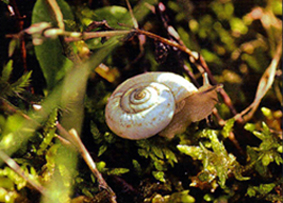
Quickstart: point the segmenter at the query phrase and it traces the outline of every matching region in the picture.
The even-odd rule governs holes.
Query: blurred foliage
[[[2,98],[6,98],[10,96],[16,96],[20,94],[25,91],[25,88],[29,86],[31,77],[32,71],[30,71],[24,74],[18,79],[14,82],[10,83],[9,80],[11,76],[13,69],[13,62],[11,59],[5,66],[2,71],[2,72],[0,80],[0,86],[1,90],[0,97]]]
[[[81,133],[83,142],[94,160],[97,168],[117,195],[117,202],[250,202],[283,202],[282,195],[282,111],[279,107],[282,103],[282,70],[277,70],[272,88],[268,91],[251,120],[244,125],[237,122],[223,98],[216,107],[220,117],[225,120],[225,126],[217,125],[217,118],[213,117],[209,125],[202,121],[191,125],[186,132],[170,140],[157,136],[144,140],[135,141],[122,139],[111,132],[105,123],[104,110],[108,98],[118,84],[132,76],[145,71],[171,71],[185,75],[182,65],[186,65],[200,83],[201,78],[194,63],[190,61],[189,57],[172,47],[165,47],[164,60],[156,61],[157,43],[152,39],[131,34],[101,37],[85,40],[77,38],[69,43],[63,43],[64,31],[55,29],[60,23],[60,12],[51,8],[50,1],[36,0],[32,11],[25,1],[0,1],[6,7],[4,19],[19,26],[20,22],[25,22],[23,31],[18,26],[11,31],[4,23],[5,33],[9,40],[1,49],[5,49],[6,57],[2,64],[0,83],[0,152],[5,152],[19,165],[19,169],[11,168],[8,159],[0,154],[0,202],[109,202],[109,194],[103,189],[82,159],[62,137],[56,126],[67,115],[74,115],[65,122],[68,126],[76,128],[81,125],[79,119],[83,120]],[[173,39],[166,30],[167,24],[175,28],[186,47],[202,55],[217,82],[222,83],[236,110],[240,112],[254,100],[257,86],[261,77],[273,59],[282,41],[282,0],[235,1],[227,0],[168,0],[164,1],[148,0],[138,1],[132,0],[133,12],[141,28],[163,37]],[[58,1],[66,31],[79,32],[91,31],[95,32],[110,31],[114,29],[129,30],[134,26],[125,1]],[[43,185],[46,190],[38,191],[28,181]],[[163,2],[165,10],[163,14],[159,9],[158,2]],[[77,114],[77,108],[84,107],[84,115]],[[20,11],[13,16],[8,8]],[[21,171],[30,179],[22,178]],[[18,36],[10,35],[21,31]],[[20,14],[28,18],[20,18]]]
[[[63,50],[59,38],[55,39],[47,39],[42,42],[43,43],[35,47],[35,53],[40,66],[47,84],[47,88],[49,89],[53,88],[56,83],[64,77],[66,73],[73,65],[71,61],[63,54]],[[53,15],[50,15],[50,10],[48,7],[48,1],[37,1],[33,9],[32,20],[32,24],[43,22],[49,22],[56,25],[56,21]],[[71,11],[69,5],[64,1],[59,0],[58,3],[61,9],[61,11],[65,20],[72,20],[73,16]],[[55,58],[57,60],[51,60]]]

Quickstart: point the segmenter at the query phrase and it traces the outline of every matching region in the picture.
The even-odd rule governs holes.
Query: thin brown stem
[[[131,6],[128,0],[126,0],[127,5],[129,12],[131,16],[132,21],[135,29],[138,29],[138,23],[133,13],[132,7]]]
[[[92,172],[95,176],[97,179],[99,183],[99,186],[105,189],[106,189],[110,196],[110,200],[112,203],[116,203],[116,195],[114,192],[104,179],[102,175],[97,169],[96,165],[85,146],[84,145],[81,140],[79,136],[75,130],[73,129],[71,129],[68,133],[58,122],[57,125],[56,125],[61,134],[68,140],[72,143],[76,150],[79,151],[82,156]]]
[[[138,29],[135,31],[140,34],[146,35],[146,36],[159,41],[173,47],[175,47],[184,52],[188,54],[191,59],[192,62],[194,63],[201,73],[206,72],[207,72],[209,78],[213,85],[215,85],[218,83],[217,82],[214,78],[211,72],[202,56],[198,54],[197,55],[189,49],[186,47],[176,42],[159,36],[150,32]],[[233,106],[232,102],[230,98],[226,92],[222,87],[219,92],[223,99],[225,104],[226,104],[234,115],[238,114],[237,113],[237,112]]]
[[[136,32],[140,34],[146,35],[146,36],[159,41],[173,47],[175,47],[184,52],[188,54],[189,56],[194,57],[196,56],[194,56],[192,51],[186,47],[181,45],[174,41],[169,40],[165,38],[159,36],[155,34],[144,30],[136,29]]]
[[[17,22],[19,28],[19,32],[21,32],[23,30],[24,26],[24,17],[22,16],[21,15],[16,2],[15,0],[10,0],[10,5],[13,7]],[[29,71],[27,69],[27,63],[26,58],[27,56],[26,49],[25,45],[26,46],[25,42],[21,37],[20,40],[21,56],[23,64],[23,66],[25,71]]]

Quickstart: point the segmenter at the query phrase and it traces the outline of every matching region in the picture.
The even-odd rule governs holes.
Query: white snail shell
[[[150,72],[148,73],[140,74],[125,81],[117,87],[110,97],[105,110],[106,122],[110,129],[116,134],[121,137],[135,140],[148,138],[156,134],[170,138],[174,137],[175,134],[183,132],[190,123],[201,120],[210,114],[217,100],[217,93],[205,87],[203,91],[200,91],[191,83],[184,78],[176,74],[167,72]]]

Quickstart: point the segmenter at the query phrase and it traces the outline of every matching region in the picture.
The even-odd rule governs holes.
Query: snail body
[[[135,76],[125,81],[117,87],[110,97],[105,110],[106,122],[109,127],[114,133],[123,138],[137,140],[147,138],[157,134],[165,137],[172,138],[176,134],[184,132],[186,128],[191,122],[195,122],[201,120],[209,115],[217,101],[217,92],[209,85],[204,86],[198,90],[193,84],[177,74],[166,72],[150,72]]]

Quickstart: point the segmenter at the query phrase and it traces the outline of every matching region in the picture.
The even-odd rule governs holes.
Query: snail
[[[217,93],[218,86],[212,86],[208,84],[208,79],[204,76],[204,85],[198,89],[190,82],[181,76],[170,72],[148,72],[129,78],[117,87],[108,100],[105,110],[106,123],[114,133],[123,138],[135,140],[144,139],[158,134],[171,139],[177,134],[184,132],[190,123],[199,121],[210,115],[216,103],[218,102]]]

